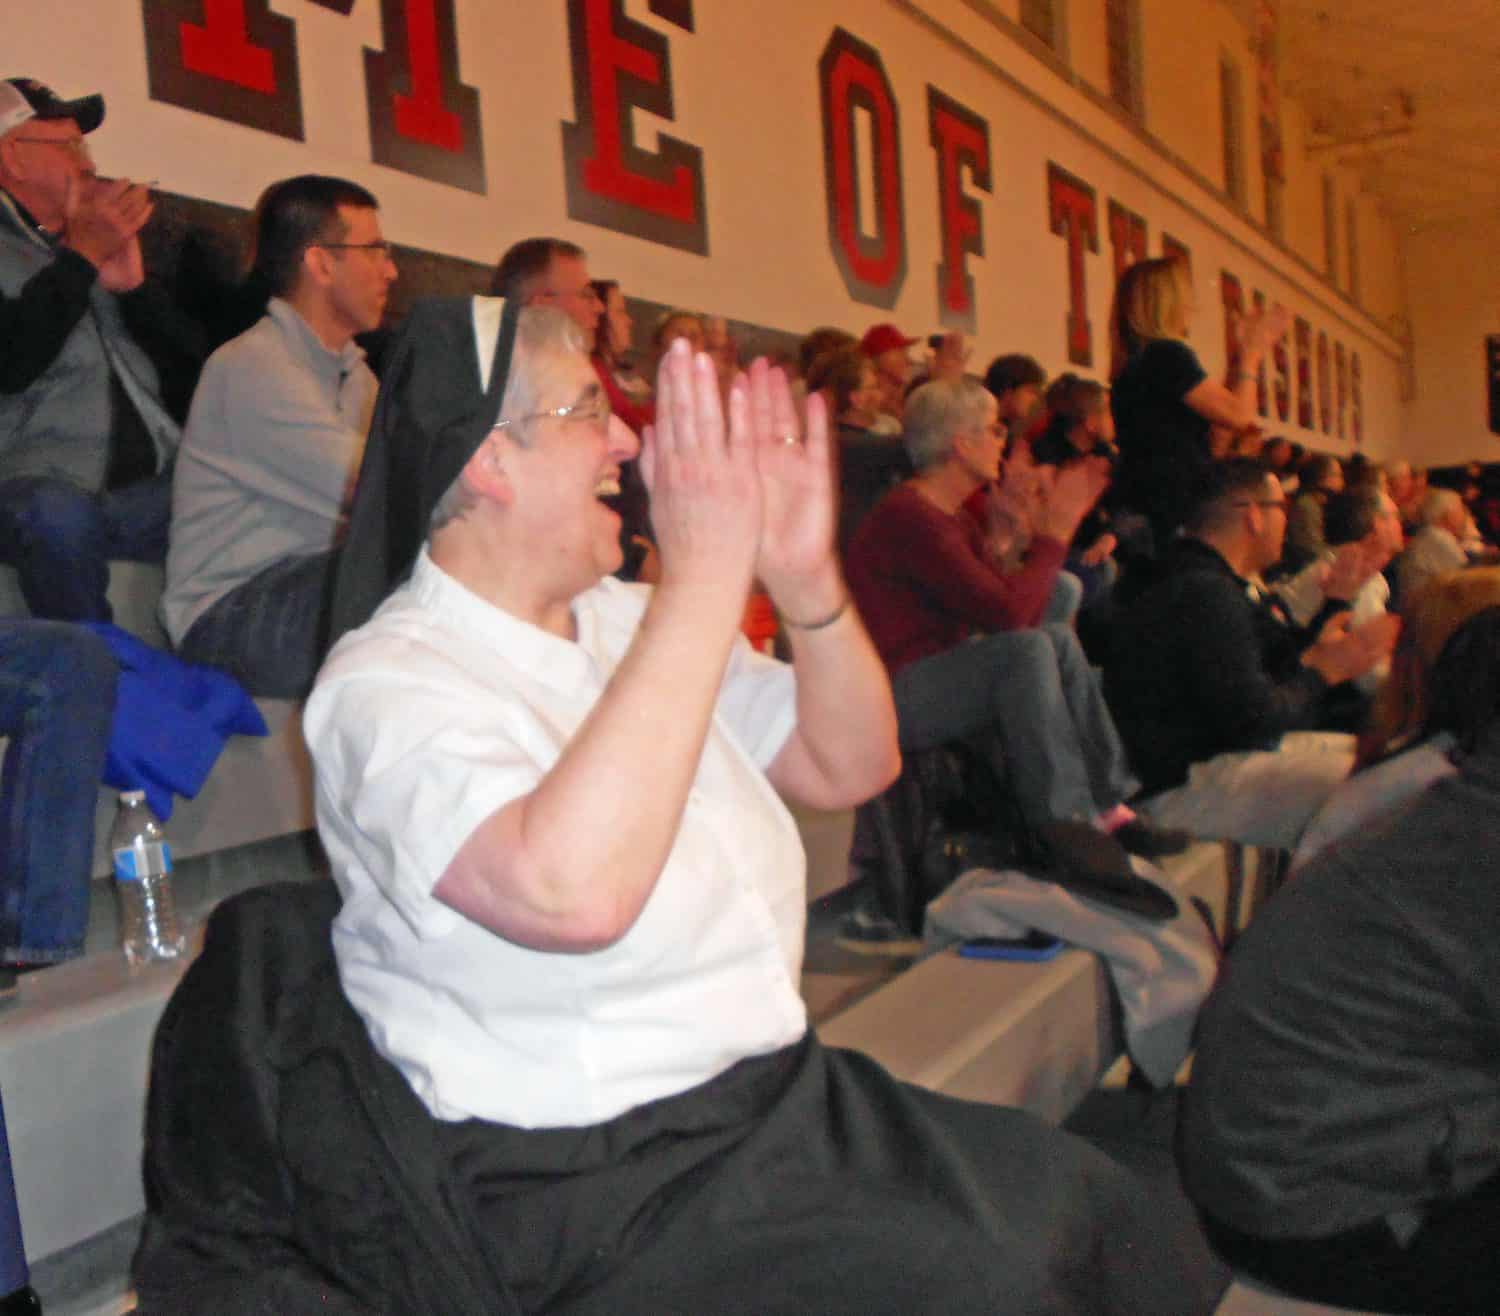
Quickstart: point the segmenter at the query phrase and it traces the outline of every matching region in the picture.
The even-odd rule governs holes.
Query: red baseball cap
[[[882,323],[873,326],[866,332],[860,342],[860,348],[868,356],[873,358],[893,349],[907,349],[919,340],[905,335],[892,323]]]

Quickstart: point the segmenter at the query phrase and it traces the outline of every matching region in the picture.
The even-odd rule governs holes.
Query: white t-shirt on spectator
[[[768,1053],[799,1040],[808,1026],[799,988],[805,918],[805,859],[795,824],[763,774],[796,722],[791,668],[736,644],[678,835],[663,872],[636,923],[616,945],[586,955],[541,952],[504,940],[433,898],[432,889],[462,844],[485,817],[538,785],[599,696],[631,641],[648,597],[644,588],[606,579],[573,602],[578,641],[563,640],[494,608],[436,567],[423,551],[411,575],[369,622],[334,648],[306,708],[305,733],[315,762],[318,827],[345,901],[333,933],[343,988],[380,1051],[399,1068],[436,1118],[476,1117],[521,1127],[587,1126],[699,1085],[748,1056]]]

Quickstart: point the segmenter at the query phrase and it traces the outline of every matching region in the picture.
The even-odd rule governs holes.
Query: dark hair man
[[[574,243],[557,238],[539,237],[517,242],[503,255],[492,278],[491,291],[495,296],[518,299],[522,306],[554,305],[563,310],[583,331],[590,351],[604,307],[590,280],[585,251]]]
[[[148,191],[126,179],[99,180],[85,139],[103,120],[105,104],[98,94],[65,100],[35,79],[0,80],[0,361],[0,559],[16,567],[26,604],[36,616],[70,620],[109,620],[108,562],[112,557],[159,562],[166,552],[171,460],[180,440],[179,421],[203,355],[197,334],[146,279],[138,236],[154,210]],[[164,399],[164,382],[183,383],[171,407]]]
[[[1213,468],[1179,539],[1172,544],[1158,580],[1117,620],[1105,669],[1105,693],[1134,764],[1153,796],[1146,808],[1156,822],[1200,835],[1288,849],[1353,763],[1354,737],[1339,734],[1287,735],[1318,727],[1326,690],[1369,671],[1390,653],[1398,627],[1395,618],[1381,617],[1354,627],[1345,611],[1303,630],[1292,625],[1282,606],[1259,588],[1259,574],[1280,558],[1286,522],[1286,498],[1276,477],[1251,460],[1236,460]]]
[[[1301,571],[1274,586],[1294,625],[1305,626],[1332,600],[1346,603],[1351,612],[1350,622],[1355,626],[1387,612],[1392,592],[1383,570],[1403,550],[1404,534],[1394,501],[1376,483],[1365,483],[1329,496],[1324,512],[1325,552]],[[1366,695],[1373,695],[1390,669],[1384,660],[1356,679],[1355,683]]]
[[[1046,374],[1038,362],[1025,354],[1007,354],[998,357],[991,363],[984,377],[984,385],[995,397],[1000,408],[1000,418],[1014,434],[1020,434],[1028,420],[1035,412],[1046,384]]]
[[[375,198],[366,189],[343,179],[308,174],[272,184],[258,202],[255,266],[273,293],[264,318],[211,357],[194,400],[174,482],[172,534],[162,612],[169,634],[184,658],[225,668],[255,694],[292,698],[309,690],[321,656],[321,629],[326,592],[376,393],[376,381],[353,337],[379,326],[397,270],[381,231]]]

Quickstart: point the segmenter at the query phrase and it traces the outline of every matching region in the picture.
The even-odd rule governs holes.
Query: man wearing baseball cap
[[[191,375],[202,354],[178,329],[180,319],[159,306],[143,307],[145,274],[138,235],[154,209],[148,190],[127,180],[98,178],[85,137],[104,119],[104,101],[97,93],[67,101],[33,78],[0,79],[0,560],[16,567],[24,597],[34,615],[67,620],[109,620],[107,561],[117,557],[160,562],[165,552],[170,504],[170,470],[187,392],[167,407],[158,368],[131,326],[153,324],[153,349],[166,346]]]
[[[910,379],[912,367],[908,354],[909,349],[917,340],[903,334],[893,323],[881,323],[871,327],[860,340],[860,350],[875,363],[880,394],[877,423],[871,427],[872,432],[899,435],[906,388]]]

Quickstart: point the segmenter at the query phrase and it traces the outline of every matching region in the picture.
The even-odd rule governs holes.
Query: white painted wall
[[[586,245],[594,272],[620,278],[629,293],[795,331],[830,321],[858,329],[891,318],[916,335],[937,327],[935,267],[940,257],[934,157],[927,135],[926,88],[929,81],[990,121],[995,194],[981,198],[987,255],[970,261],[980,298],[976,361],[1003,350],[1028,350],[1051,371],[1066,367],[1067,262],[1063,241],[1047,230],[1046,169],[1051,160],[1095,186],[1103,230],[1110,196],[1147,217],[1154,255],[1164,227],[1192,248],[1200,308],[1193,343],[1211,371],[1224,365],[1217,279],[1222,268],[1288,305],[1362,357],[1367,451],[1377,457],[1393,449],[1401,434],[1399,346],[1383,327],[1400,308],[1393,244],[1375,214],[1361,229],[1373,318],[1267,238],[1257,225],[1259,181],[1249,177],[1250,214],[1236,212],[1222,201],[1217,99],[1219,49],[1237,41],[1245,52],[1245,86],[1254,85],[1245,37],[1225,8],[1211,0],[1145,0],[1148,130],[1170,146],[1165,158],[1085,85],[1034,56],[1004,23],[1016,7],[951,0],[862,0],[857,3],[698,0],[691,36],[654,18],[644,0],[627,0],[626,11],[669,37],[677,116],[669,131],[704,150],[711,251],[707,259],[567,218],[559,125],[574,116],[565,6],[558,0],[458,0],[461,77],[480,89],[489,193],[476,196],[370,163],[361,49],[381,42],[378,6],[362,2],[347,19],[306,0],[274,0],[273,7],[297,22],[307,140],[299,143],[149,100],[140,5],[116,0],[67,0],[66,27],[53,7],[4,0],[6,71],[40,76],[66,94],[100,88],[110,103],[95,153],[106,170],[159,181],[162,189],[246,207],[272,178],[313,170],[353,176],[381,197],[387,234],[398,241],[488,263],[517,238],[547,232]],[[880,51],[899,102],[909,273],[892,313],[851,303],[828,247],[816,62],[836,22]],[[1289,244],[1321,266],[1321,196],[1299,171],[1288,195]],[[1106,234],[1087,260],[1088,298],[1097,373],[1105,370],[1112,266]],[[1100,19],[1074,0],[1080,73],[1103,77]],[[1313,446],[1348,452],[1352,444],[1292,427],[1275,426]],[[637,130],[648,145],[660,125],[638,113]],[[1246,151],[1258,160],[1253,115],[1247,115]],[[1318,208],[1308,231],[1308,192]]]
[[[1500,435],[1489,432],[1483,338],[1500,330],[1500,224],[1491,219],[1460,226],[1435,227],[1412,235],[1404,246],[1412,296],[1411,314],[1414,345],[1414,389],[1401,446],[1402,454],[1424,465],[1445,465],[1471,461],[1500,461]]]

